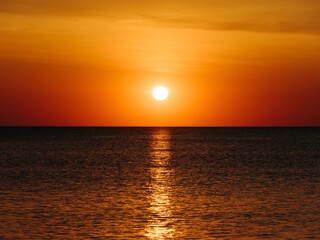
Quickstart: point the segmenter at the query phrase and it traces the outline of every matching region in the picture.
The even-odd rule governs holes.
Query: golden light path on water
[[[150,190],[151,194],[150,199],[150,210],[151,214],[149,222],[145,229],[146,235],[149,239],[164,239],[173,238],[175,230],[172,221],[172,204],[170,200],[172,190],[170,185],[172,181],[171,176],[172,178],[173,171],[170,167],[171,152],[170,151],[170,133],[168,129],[156,129],[152,135],[151,148],[151,166],[150,170],[151,180]]]

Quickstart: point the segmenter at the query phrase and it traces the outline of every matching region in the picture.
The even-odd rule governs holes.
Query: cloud
[[[259,1],[253,0],[227,0],[223,1],[217,0],[151,0],[70,0],[0,0],[0,13],[25,15],[62,16],[71,16],[98,17],[133,19],[141,18],[148,23],[155,24],[159,26],[171,28],[194,28],[210,30],[227,31],[273,32],[299,33],[316,34],[320,33],[320,0],[263,0]]]
[[[0,0],[0,13],[5,13],[22,14],[29,15],[27,14],[50,15],[95,15],[108,14],[108,6],[113,2],[109,0],[105,1],[97,0],[79,0],[75,1],[67,0],[27,0]]]
[[[243,19],[234,17],[234,19],[223,18],[219,19],[208,19],[196,17],[184,17],[179,18],[171,17],[155,16],[147,15],[143,15],[140,17],[153,24],[164,27],[175,28],[189,28],[209,30],[222,31],[238,31],[261,32],[291,33],[320,34],[320,19],[317,18],[301,19],[290,18],[284,19],[283,16],[281,18],[273,17],[265,18],[267,17],[256,18],[252,17],[251,19]]]

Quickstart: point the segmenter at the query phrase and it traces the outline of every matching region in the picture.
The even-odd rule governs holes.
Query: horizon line
[[[220,126],[210,125],[206,126],[202,125],[180,125],[182,126],[174,125],[158,125],[160,126],[152,125],[148,125],[144,126],[140,125],[134,126],[136,125],[81,125],[0,125],[0,128],[319,128],[320,126],[320,125],[251,125],[253,126],[247,125],[240,125],[242,126],[232,125]]]

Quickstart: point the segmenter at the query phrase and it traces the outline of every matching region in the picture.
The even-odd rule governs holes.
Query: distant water
[[[0,239],[131,239],[135,238],[152,239],[303,239],[311,238],[320,239],[320,128],[0,128]]]

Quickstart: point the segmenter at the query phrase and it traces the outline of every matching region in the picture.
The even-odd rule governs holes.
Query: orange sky
[[[178,126],[320,126],[320,0],[239,0],[235,1],[201,0],[30,0],[0,0],[0,125],[135,126],[169,125]],[[169,88],[170,96],[166,101],[158,102],[151,97],[152,87],[163,84]]]

